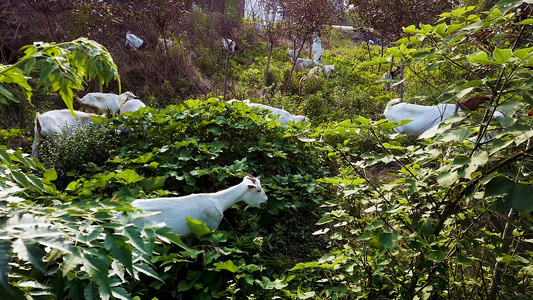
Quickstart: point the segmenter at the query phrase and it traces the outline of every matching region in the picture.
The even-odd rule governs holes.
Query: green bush
[[[83,174],[86,167],[90,164],[101,164],[108,160],[115,146],[114,134],[113,129],[106,128],[95,124],[81,124],[73,128],[63,128],[61,134],[48,137],[41,142],[39,153],[39,157],[44,166],[49,169],[55,169],[57,173],[59,182],[68,182],[68,173],[71,172]]]
[[[436,132],[424,134],[418,141],[407,143],[401,136],[393,135],[383,137],[379,133],[390,131],[395,124],[363,118],[338,123],[327,131],[326,138],[344,158],[339,176],[322,179],[339,189],[341,196],[318,223],[321,227],[320,233],[329,236],[331,250],[319,259],[296,265],[293,269],[297,275],[310,269],[323,273],[324,286],[314,287],[333,298],[409,299],[484,299],[529,298],[533,289],[531,282],[531,264],[529,246],[520,245],[529,234],[531,226],[531,166],[532,138],[531,122],[525,112],[533,105],[530,89],[533,76],[531,69],[533,49],[529,40],[521,35],[513,35],[516,23],[513,12],[522,1],[502,1],[497,7],[483,14],[485,18],[470,13],[473,7],[458,9],[442,15],[442,24],[411,26],[404,29],[413,36],[398,41],[398,46],[388,49],[389,53],[412,70],[422,70],[429,66],[447,71],[432,74],[445,74],[451,70],[459,76],[438,94],[438,100],[465,99],[479,91],[491,94],[493,99],[482,112],[459,116],[444,122]],[[497,109],[507,116],[499,121],[499,130],[492,141],[484,143],[467,141],[490,128],[490,116]],[[491,51],[467,41],[477,38],[480,31],[497,32],[506,37],[491,46]],[[363,154],[360,144],[370,131],[377,147]],[[376,66],[388,60],[378,59],[365,63],[362,67]],[[531,32],[531,21],[522,22],[521,32]]]

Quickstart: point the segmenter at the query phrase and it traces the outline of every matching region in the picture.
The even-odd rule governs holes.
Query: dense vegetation
[[[236,103],[229,105],[213,94],[186,101],[158,98],[153,94],[145,94],[149,107],[111,119],[95,118],[95,125],[49,140],[40,160],[28,158],[29,147],[16,148],[16,138],[25,137],[25,126],[2,131],[0,151],[0,283],[2,296],[18,299],[110,299],[205,299],[216,298],[241,299],[512,299],[529,299],[533,293],[531,255],[531,153],[532,121],[527,112],[532,110],[533,60],[531,2],[504,0],[485,13],[473,13],[475,7],[462,7],[440,15],[439,23],[404,26],[406,37],[385,52],[364,42],[355,45],[342,33],[324,30],[324,63],[336,65],[335,78],[320,76],[300,80],[307,72],[293,74],[284,47],[273,47],[271,62],[258,37],[246,52],[226,60],[234,96],[285,108],[293,112],[302,111],[311,118],[311,124],[295,124],[284,127],[261,110]],[[112,53],[92,40],[78,39],[70,42],[34,44],[15,64],[0,65],[0,90],[5,107],[25,109],[54,95],[62,96],[59,107],[73,107],[72,92],[88,83],[103,86],[120,86],[120,75]],[[165,228],[138,228],[127,223],[127,217],[139,215],[130,204],[133,199],[216,191],[238,183],[246,172],[260,177],[269,199],[261,209],[237,206],[227,211],[219,229],[213,232],[200,222],[188,222],[195,235],[185,241]],[[405,67],[403,82],[406,102],[428,104],[463,100],[477,93],[490,93],[493,99],[482,111],[460,114],[417,139],[393,134],[394,124],[381,120],[384,105],[399,92],[382,90],[381,75],[393,60]],[[500,128],[493,141],[482,142],[481,137],[495,125]],[[507,117],[491,123],[495,110],[503,112]],[[197,59],[202,64],[218,58],[215,54]],[[124,126],[125,134],[115,133]]]

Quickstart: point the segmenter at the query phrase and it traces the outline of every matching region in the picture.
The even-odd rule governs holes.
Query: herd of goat
[[[127,219],[138,226],[168,226],[177,234],[185,236],[192,234],[191,230],[187,224],[189,218],[201,221],[213,230],[217,229],[223,217],[223,212],[237,202],[242,201],[253,207],[259,207],[263,203],[267,201],[267,197],[258,179],[248,174],[240,184],[236,185],[215,193],[194,194],[180,197],[168,197],[153,199],[137,199],[130,204],[144,212],[140,217]],[[34,131],[35,136],[32,148],[32,156],[37,158],[40,140],[53,135],[65,134],[64,128],[73,128],[81,124],[91,123],[93,116],[117,115],[138,110],[146,105],[130,92],[126,92],[119,95],[108,93],[89,93],[82,98],[75,97],[79,103],[81,109],[73,112],[67,109],[49,111],[36,116]],[[440,123],[457,112],[465,110],[471,111],[479,109],[482,104],[490,100],[490,95],[477,95],[460,104],[441,104],[434,106],[427,106],[405,103],[400,103],[399,99],[392,100],[387,104],[384,113],[388,121],[401,121],[407,119],[413,120],[394,129],[398,132],[411,135],[419,135]],[[227,103],[232,106],[237,102],[252,107],[259,107],[270,111],[269,115],[276,116],[281,125],[287,126],[289,122],[310,122],[306,116],[295,116],[282,109],[255,103],[233,99]],[[493,118],[500,118],[504,115],[496,111]]]
[[[193,234],[188,225],[188,218],[201,221],[212,230],[216,230],[223,218],[223,212],[237,202],[242,201],[253,207],[258,207],[267,201],[267,197],[258,179],[251,175],[247,174],[240,183],[218,192],[212,193],[195,194],[179,197],[168,197],[153,199],[136,199],[130,204],[144,212],[140,217],[129,218],[128,221],[139,226],[168,226],[177,234],[187,236]],[[75,97],[79,103],[80,109],[72,112],[68,109],[54,110],[41,114],[37,113],[35,120],[34,137],[32,148],[32,157],[39,157],[38,150],[42,140],[53,135],[68,134],[69,130],[79,125],[93,122],[92,116],[116,116],[128,112],[136,111],[147,106],[131,92],[126,92],[119,95],[111,93],[88,93],[82,98]],[[477,95],[462,103],[456,104],[441,104],[434,106],[427,106],[403,103],[398,99],[391,100],[386,106],[384,113],[388,121],[413,120],[395,128],[395,132],[416,136],[436,126],[449,117],[460,111],[475,111],[491,99],[489,95]],[[313,60],[297,58],[297,54],[291,50],[287,51],[296,65],[302,68],[309,68],[315,66],[305,77],[318,75],[321,71],[328,79],[334,71],[333,65],[323,65],[321,60],[322,50],[319,37],[315,36],[313,40]],[[307,117],[299,115],[293,115],[285,110],[261,104],[233,99],[228,101],[228,105],[235,105],[235,108],[243,104],[250,107],[258,107],[270,111],[270,115],[275,116],[282,126],[286,126],[291,122],[310,122]],[[143,44],[142,40],[128,32],[126,44],[137,49]],[[236,45],[234,41],[225,38],[221,45],[228,51],[236,51]],[[504,118],[503,114],[497,111],[493,115],[493,119]]]

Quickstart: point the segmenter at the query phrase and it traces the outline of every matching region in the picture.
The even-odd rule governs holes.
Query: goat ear
[[[253,189],[258,188],[254,185],[247,185],[248,190],[249,189]]]
[[[247,173],[246,174],[249,180],[250,179],[254,184],[256,182],[256,178],[253,176]]]

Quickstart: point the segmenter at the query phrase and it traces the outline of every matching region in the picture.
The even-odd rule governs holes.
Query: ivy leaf
[[[522,210],[526,213],[529,213],[533,211],[533,201],[531,201],[531,195],[533,195],[533,186],[513,182],[507,178],[502,176],[498,176],[489,181],[486,185],[485,197],[499,196],[503,196],[503,201],[495,203],[491,206],[491,209],[500,212],[505,212],[513,208]]]
[[[215,266],[217,270],[227,270],[233,273],[235,273],[240,269],[230,260],[227,261],[223,263],[214,263],[214,267]]]

